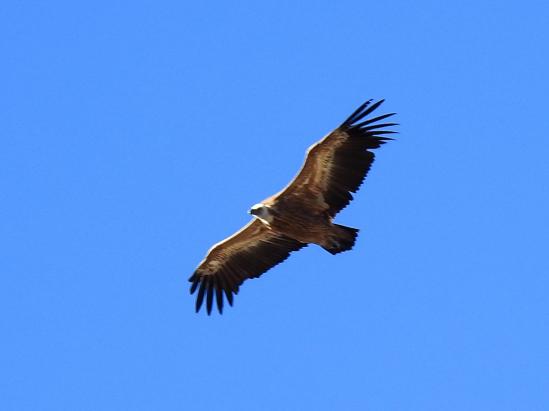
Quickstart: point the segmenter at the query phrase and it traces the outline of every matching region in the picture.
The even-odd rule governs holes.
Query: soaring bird
[[[384,137],[397,132],[386,129],[397,124],[380,122],[396,113],[385,114],[371,118],[367,117],[384,102],[369,100],[362,105],[338,127],[307,150],[305,162],[295,178],[280,192],[251,207],[249,212],[253,217],[249,223],[236,233],[213,246],[189,279],[191,295],[198,290],[195,307],[199,312],[205,297],[207,314],[211,313],[215,294],[218,312],[223,313],[224,297],[232,307],[234,294],[238,293],[240,285],[247,279],[258,277],[274,266],[287,259],[290,254],[310,244],[316,244],[332,254],[349,250],[354,246],[359,230],[334,223],[335,215],[348,205],[365,178],[374,160],[373,151],[392,138]]]

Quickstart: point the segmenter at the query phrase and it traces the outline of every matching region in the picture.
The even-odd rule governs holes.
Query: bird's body
[[[388,114],[366,120],[362,120],[381,104],[383,100],[372,105],[370,100],[357,110],[340,126],[317,143],[309,148],[304,165],[292,182],[279,193],[252,207],[250,212],[255,218],[241,230],[225,240],[213,246],[190,278],[192,294],[198,289],[196,308],[198,312],[206,296],[207,313],[211,312],[214,296],[220,313],[223,308],[223,294],[231,305],[241,283],[248,278],[255,278],[287,258],[291,252],[299,250],[309,244],[316,244],[333,254],[352,249],[359,230],[333,223],[334,216],[352,200],[352,192],[357,191],[369,170],[374,158],[373,150],[389,139],[381,136],[395,132],[382,129],[397,123],[376,123],[394,114]]]
[[[274,216],[272,222],[269,224],[272,230],[306,244],[311,243],[320,245],[332,230],[332,226],[327,216],[320,214],[302,214],[298,208],[284,207],[279,207],[283,210],[278,212],[276,203],[273,207]]]
[[[332,222],[332,218],[326,212],[319,212],[303,213],[304,206],[300,198],[291,198],[279,197],[272,201],[270,206],[266,206],[265,203],[261,203],[267,210],[268,216],[264,217],[256,217],[271,230],[276,233],[286,236],[305,244],[316,244],[330,251],[339,248],[338,243],[343,242],[348,239],[347,231],[340,226]],[[315,197],[311,194],[306,197],[309,201]]]

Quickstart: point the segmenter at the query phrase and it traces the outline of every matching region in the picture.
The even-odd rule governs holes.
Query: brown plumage
[[[198,290],[196,302],[196,312],[200,310],[205,297],[207,314],[211,314],[214,297],[219,311],[222,314],[224,295],[231,306],[243,280],[255,278],[286,259],[289,255],[311,243],[317,244],[333,254],[352,249],[359,229],[342,226],[331,222],[336,214],[348,205],[353,198],[352,194],[358,190],[374,161],[373,151],[392,138],[383,137],[396,132],[385,129],[398,123],[379,123],[395,113],[385,114],[374,118],[364,119],[382,104],[384,100],[371,104],[371,99],[361,106],[336,129],[308,149],[305,162],[298,174],[282,191],[252,208],[249,212],[256,217],[247,225],[232,236],[213,246],[190,278],[191,294]]]

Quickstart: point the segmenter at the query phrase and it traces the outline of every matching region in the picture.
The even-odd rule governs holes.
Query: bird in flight
[[[380,106],[384,100],[373,103],[369,99],[338,127],[308,149],[304,163],[297,175],[282,191],[253,206],[248,212],[254,217],[246,226],[228,238],[214,245],[189,279],[191,295],[198,291],[195,307],[197,313],[206,298],[206,309],[209,316],[215,299],[219,313],[223,313],[224,299],[232,306],[234,295],[238,293],[240,285],[247,279],[258,277],[274,266],[287,259],[290,254],[310,244],[316,244],[332,254],[350,250],[354,245],[359,230],[334,223],[333,220],[337,213],[347,206],[362,183],[374,160],[373,151],[392,138],[384,137],[397,132],[386,129],[399,124],[380,122],[396,113],[390,113],[371,118],[367,117]]]

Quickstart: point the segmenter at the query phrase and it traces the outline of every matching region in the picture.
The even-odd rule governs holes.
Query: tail
[[[344,226],[336,224],[333,224],[334,228],[333,234],[329,238],[326,244],[321,247],[332,254],[337,254],[352,249],[355,243],[359,230],[354,228]]]

